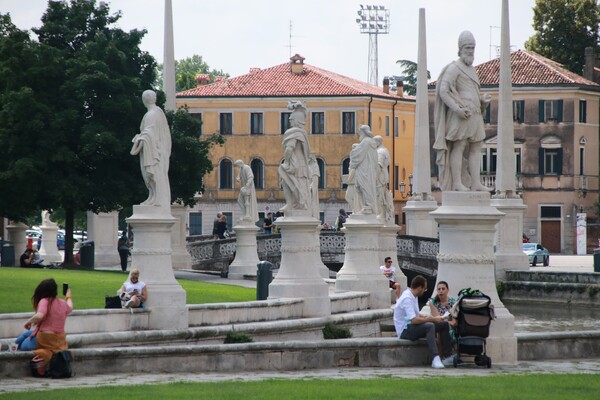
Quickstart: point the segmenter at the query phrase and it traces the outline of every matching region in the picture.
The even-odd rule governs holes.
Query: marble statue
[[[394,217],[393,195],[389,189],[389,177],[390,155],[388,150],[383,144],[382,136],[377,136],[373,137],[377,145],[378,164],[377,177],[377,183],[376,188],[377,192],[378,218],[382,218],[387,222],[392,222]]]
[[[42,210],[41,212],[42,224],[43,226],[54,227],[52,226],[57,226],[50,218],[52,213],[50,211],[46,210]]]
[[[304,128],[306,120],[307,112],[305,105],[301,102],[288,102],[288,109],[292,110],[289,120],[291,127],[285,131],[283,141],[284,159],[278,170],[279,172],[280,182],[284,192],[286,205],[279,210],[283,212],[290,210],[306,210],[311,212],[311,206],[310,187],[311,173],[309,168],[310,146],[307,133]]]
[[[437,82],[434,116],[435,132],[435,141],[433,147],[437,154],[436,161],[439,168],[439,179],[441,189],[447,191],[486,191],[490,189],[480,184],[480,166],[481,150],[485,136],[482,114],[491,100],[489,94],[481,95],[479,79],[473,65],[475,40],[471,32],[465,31],[459,35],[458,43],[459,47],[459,59],[452,62],[443,69]],[[465,149],[468,155],[465,160]]]
[[[378,209],[377,204],[376,183],[378,163],[377,145],[373,137],[373,133],[368,125],[362,125],[359,130],[358,135],[361,142],[353,144],[350,156],[350,161],[348,181],[348,188],[352,194],[347,194],[346,198],[351,197],[349,202],[354,213],[359,214],[377,214]]]
[[[139,134],[136,134],[132,140],[133,144],[130,154],[135,155],[140,154],[140,163],[142,175],[150,196],[140,205],[150,205],[164,207],[170,207],[171,201],[170,185],[168,176],[169,162],[171,151],[171,136],[168,124],[163,111],[156,104],[156,93],[151,90],[145,90],[142,95],[142,99],[147,111],[142,120]]]
[[[319,194],[319,185],[320,173],[319,166],[315,156],[312,152],[309,157],[310,184],[310,193],[311,211],[311,215],[317,219],[320,219]]]
[[[247,222],[254,224],[258,219],[258,210],[254,180],[254,175],[250,166],[244,164],[243,160],[238,160],[233,164],[239,169],[239,173],[236,179],[241,184],[240,192],[238,198],[238,203],[242,212],[240,220],[242,222]]]

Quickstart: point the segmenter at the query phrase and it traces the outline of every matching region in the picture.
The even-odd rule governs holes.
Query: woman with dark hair
[[[456,301],[453,297],[448,297],[449,288],[448,283],[444,281],[437,282],[436,290],[437,294],[432,298],[430,300],[431,315],[436,316],[444,316],[444,314],[449,313],[451,309]]]
[[[26,329],[30,329],[35,326],[33,336],[37,337],[37,348],[34,353],[43,358],[48,365],[53,354],[68,348],[66,340],[66,334],[64,329],[67,316],[73,310],[73,305],[70,288],[66,291],[65,300],[61,299],[57,297],[57,285],[55,279],[48,279],[40,282],[36,288],[32,297],[33,308],[36,312],[24,325]]]

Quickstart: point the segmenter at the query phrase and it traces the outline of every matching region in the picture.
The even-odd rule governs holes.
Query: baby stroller
[[[495,318],[494,309],[490,297],[476,289],[466,288],[459,291],[459,297],[452,310],[452,316],[456,319],[457,323],[455,329],[456,337],[457,353],[453,360],[454,367],[464,363],[462,356],[471,357],[476,365],[491,368],[492,360],[486,354],[486,339],[489,334],[489,329],[491,321]]]

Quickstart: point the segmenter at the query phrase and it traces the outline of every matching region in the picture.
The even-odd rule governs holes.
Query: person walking
[[[128,258],[130,254],[130,249],[126,231],[124,231],[122,235],[119,239],[117,245],[117,249],[119,254],[121,267],[122,271],[125,272],[127,268]]]

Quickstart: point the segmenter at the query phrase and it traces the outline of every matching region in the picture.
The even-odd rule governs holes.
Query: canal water
[[[556,332],[590,330],[600,330],[600,307],[587,305],[545,304],[504,301],[503,303],[510,312],[515,318],[515,332],[519,333],[530,332]]]

